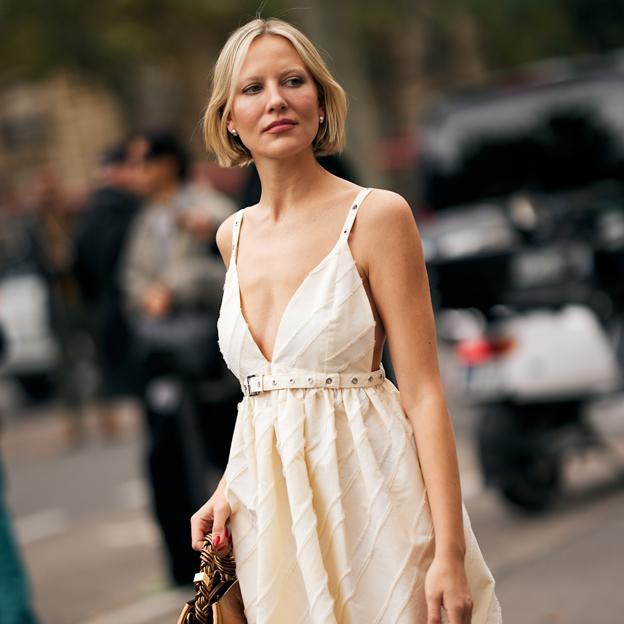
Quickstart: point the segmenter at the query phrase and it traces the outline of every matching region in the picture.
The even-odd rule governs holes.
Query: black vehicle
[[[550,505],[561,486],[562,465],[567,453],[607,445],[585,417],[585,406],[596,397],[621,389],[622,345],[624,242],[624,66],[617,56],[600,64],[559,66],[558,72],[509,83],[451,99],[432,110],[423,128],[422,202],[430,208],[433,218],[421,226],[433,297],[440,321],[439,335],[453,340],[461,371],[459,384],[480,410],[478,433],[479,456],[486,483],[496,487],[513,505],[536,511]]]

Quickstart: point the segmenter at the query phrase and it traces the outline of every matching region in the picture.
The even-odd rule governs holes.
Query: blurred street
[[[8,495],[34,588],[37,611],[42,622],[63,624],[89,622],[157,622],[159,614],[168,614],[171,622],[172,607],[180,607],[187,596],[165,593],[167,581],[157,527],[149,512],[147,487],[142,474],[142,441],[138,414],[131,404],[121,426],[120,439],[114,442],[98,439],[93,415],[86,416],[87,438],[80,448],[69,448],[66,441],[66,422],[59,412],[49,409],[19,414],[19,418],[10,418],[3,436],[3,445],[10,482]]]
[[[19,396],[7,383],[0,387],[0,403],[7,418],[2,441],[9,481],[9,502],[34,588],[35,602],[42,624],[163,624],[173,622],[188,594],[167,587],[157,528],[149,513],[147,493],[141,467],[142,435],[137,409],[129,403],[123,413],[118,441],[106,441],[99,430],[93,413],[87,414],[84,444],[74,449],[67,447],[66,422],[56,407],[17,409]],[[473,440],[474,412],[452,404],[458,442],[464,497],[481,548],[496,579],[506,624],[615,624],[621,621],[624,598],[618,590],[624,570],[624,487],[614,478],[615,470],[598,457],[568,467],[568,494],[549,514],[532,517],[512,513],[493,492],[483,489],[474,456]],[[596,409],[596,418],[604,432],[613,432],[609,440],[622,446],[624,432],[616,426],[622,403],[613,401]]]

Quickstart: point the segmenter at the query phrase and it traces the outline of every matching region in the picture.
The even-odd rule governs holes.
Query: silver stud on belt
[[[326,377],[315,376],[308,373],[305,377],[292,374],[290,376],[259,373],[247,375],[242,385],[243,392],[248,396],[255,396],[261,393],[275,389],[287,388],[311,388],[323,386],[333,389],[337,388],[352,387],[364,384],[373,384],[377,381],[382,382],[385,378],[384,370],[380,370],[369,374],[363,373],[349,377],[347,373],[326,374]]]

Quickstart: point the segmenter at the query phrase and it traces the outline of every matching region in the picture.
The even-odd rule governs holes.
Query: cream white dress
[[[398,389],[379,371],[371,374],[375,337],[375,318],[348,244],[349,232],[369,189],[363,189],[349,210],[341,235],[334,248],[305,278],[286,307],[278,329],[271,363],[265,358],[252,337],[241,311],[236,262],[238,240],[244,209],[235,215],[231,259],[226,278],[218,326],[220,347],[226,363],[244,387],[248,375],[279,375],[314,387],[283,387],[245,396],[240,404],[225,476],[225,493],[232,510],[230,521],[239,582],[249,624],[426,624],[424,579],[434,553],[434,536],[429,506],[412,428],[400,404]],[[499,624],[502,620],[493,578],[482,556],[465,508],[462,504],[466,547],[465,567],[474,603],[472,624]]]

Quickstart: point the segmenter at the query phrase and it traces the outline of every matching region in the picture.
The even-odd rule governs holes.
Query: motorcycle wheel
[[[502,494],[506,501],[525,511],[534,512],[542,511],[551,505],[560,489],[560,465],[556,458],[552,456],[541,457],[533,456],[525,458],[525,463],[521,470],[516,475],[514,479],[500,488]]]
[[[558,454],[550,449],[548,430],[535,431],[530,425],[537,416],[525,408],[515,410],[512,406],[497,405],[488,407],[481,415],[478,430],[478,441],[479,457],[486,481],[496,487],[506,501],[516,508],[526,512],[540,512],[550,506],[560,491],[561,479],[561,460]]]

